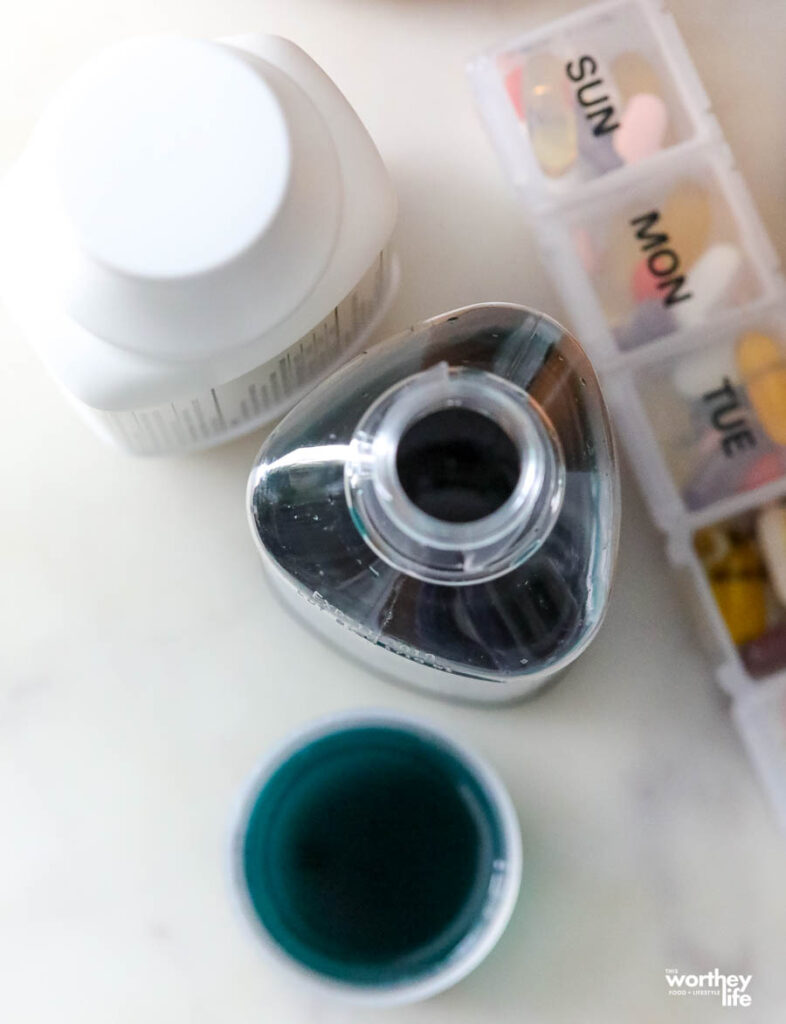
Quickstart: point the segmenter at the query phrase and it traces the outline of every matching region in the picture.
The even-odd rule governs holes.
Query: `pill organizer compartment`
[[[786,499],[782,495],[749,508],[731,517],[700,526],[692,534],[693,553],[701,569],[706,593],[708,587],[717,612],[715,619],[725,633],[727,647],[735,656],[732,662],[746,682],[772,677],[786,671]],[[728,670],[722,677],[730,677]]]
[[[693,577],[693,606],[703,627],[700,634],[714,661],[718,682],[731,698],[731,713],[749,756],[769,799],[780,827],[786,832],[786,665],[783,638],[786,627],[786,614],[781,593],[785,536],[779,536],[779,522],[786,513],[786,494],[781,493],[769,501],[748,507],[727,519],[713,521],[694,530],[683,549],[682,540],[672,536],[668,553],[683,572]],[[770,672],[752,676],[745,663],[755,656],[760,669],[763,655],[768,655]],[[767,545],[777,544],[765,558],[758,537],[767,534]],[[774,584],[773,575],[779,578],[778,588]]]
[[[694,606],[712,638],[708,649],[716,664],[716,676],[722,688],[730,695],[732,716],[782,829],[786,832],[786,602],[786,486],[765,501],[749,504],[732,516],[702,524],[693,531],[685,545],[673,535],[668,548],[672,559],[693,577]]]
[[[716,134],[715,124],[708,112],[709,104],[671,16],[648,0],[620,0],[577,12],[477,58],[470,70],[478,103],[513,182],[529,191],[529,199],[558,200],[576,188],[614,172],[642,164],[677,147],[704,140]]]
[[[659,526],[666,528],[686,512],[696,512],[734,495],[749,493],[784,477],[786,470],[786,306],[778,305],[756,314],[748,314],[706,335],[703,331],[682,336],[669,346],[669,354],[609,375],[606,379],[607,397],[621,427],[622,438]]]
[[[745,188],[724,147],[711,147],[651,176],[644,176],[619,188],[609,189],[591,202],[578,202],[564,209],[560,217],[539,218],[538,232],[577,328],[586,318],[594,328],[585,343],[601,362],[620,362],[620,355],[676,333],[696,328],[773,292],[772,281],[776,259]]]

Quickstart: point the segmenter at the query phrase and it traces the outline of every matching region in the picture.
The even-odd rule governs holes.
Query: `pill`
[[[780,603],[786,606],[786,508],[780,505],[772,505],[763,509],[756,518],[756,535],[763,560],[769,575],[770,582]]]
[[[658,287],[660,280],[650,269],[648,261],[645,257],[635,266],[631,281],[633,295],[637,302],[641,302],[651,299],[660,298],[661,293]]]
[[[601,250],[601,256],[593,282],[595,286],[607,320],[612,328],[626,326],[639,303],[646,300],[635,298],[632,283],[632,277],[643,260],[647,261],[649,254],[641,252],[641,244],[629,222],[636,210],[626,210],[601,222],[591,221],[591,229]]]
[[[664,203],[662,219],[664,230],[668,233],[670,247],[678,254],[683,270],[689,269],[706,249],[712,222],[712,212],[710,198],[706,189],[699,183],[689,179],[684,179],[673,189]]]
[[[560,177],[576,163],[578,152],[576,119],[562,60],[550,53],[540,53],[527,58],[522,77],[522,94],[527,126],[533,151],[544,173],[552,177]]]
[[[691,297],[673,306],[678,323],[683,328],[693,326],[703,321],[712,310],[724,303],[729,297],[732,286],[742,267],[742,257],[738,248],[730,243],[719,243],[709,247],[689,270],[685,290]]]
[[[519,120],[525,120],[525,113],[524,102],[522,92],[522,69],[520,64],[507,73],[503,75],[504,86],[513,107]]]
[[[726,531],[717,526],[710,526],[696,532],[694,539],[694,546],[699,557],[705,568],[710,569],[722,563],[731,551],[731,542]]]
[[[675,388],[683,397],[689,400],[700,399],[705,395],[724,386],[727,381],[734,384],[739,380],[732,346],[715,344],[690,353],[678,359],[675,365],[672,377]]]
[[[741,379],[745,383],[749,400],[766,434],[777,444],[786,446],[786,354],[778,341],[763,333],[751,331],[744,334],[738,341],[736,351],[736,360]]]
[[[704,508],[721,499],[740,492],[744,489],[747,475],[754,472],[758,463],[766,452],[759,445],[735,448],[731,458],[725,454],[722,447],[722,439],[714,429],[709,429],[696,445],[696,469],[690,479],[683,487],[682,495],[687,508],[692,511]]]
[[[668,121],[668,113],[665,103],[658,96],[648,93],[638,93],[631,97],[624,109],[619,127],[614,134],[613,145],[618,156],[627,164],[636,163],[651,156],[662,148]]]
[[[659,76],[651,64],[640,52],[632,51],[625,51],[616,56],[611,64],[611,72],[620,95],[624,103],[636,94],[645,93],[656,95],[662,95],[662,88]]]
[[[631,225],[631,219],[643,213],[639,203],[623,215],[613,218],[608,230],[604,256],[595,283],[607,318],[612,325],[629,314],[630,306],[645,300],[642,292],[653,287],[641,265],[643,260],[653,278],[657,278],[661,286],[657,291],[663,304],[675,287],[678,294],[685,293],[688,267],[705,251],[711,225],[711,207],[706,189],[692,179],[684,179],[671,190],[662,206],[662,215],[653,231],[667,235],[668,241],[667,252],[657,248],[642,254],[640,241]],[[689,304],[691,300],[672,302],[670,309]],[[638,274],[634,285],[633,274]],[[670,273],[668,260],[672,265]]]
[[[695,511],[706,507],[736,491],[735,481],[732,474],[735,468],[728,465],[729,461],[717,450],[711,456],[698,460],[698,468],[688,482],[683,485],[682,496],[688,510]]]
[[[615,339],[620,350],[625,351],[632,349],[670,333],[674,329],[675,323],[672,314],[659,300],[649,300],[639,304],[632,316],[628,322],[614,329]]]
[[[755,678],[760,678],[774,673],[786,668],[786,623],[782,623],[772,627],[760,636],[748,642],[741,647],[740,656],[749,674]]]
[[[764,568],[755,541],[750,538],[733,542],[729,553],[708,571],[710,586],[715,600],[734,643],[740,646],[759,637],[765,632],[767,624],[766,579]]]
[[[745,491],[752,490],[781,477],[786,473],[786,451],[774,450],[760,454],[743,476],[739,490]]]

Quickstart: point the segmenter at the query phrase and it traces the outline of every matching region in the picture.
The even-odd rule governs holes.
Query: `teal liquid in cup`
[[[371,721],[344,724],[305,740],[274,766],[250,803],[238,853],[241,882],[254,915],[276,947],[298,965],[343,986],[386,988],[405,985],[445,971],[480,942],[505,887],[501,881],[509,866],[510,840],[496,801],[485,780],[451,745],[407,725]]]

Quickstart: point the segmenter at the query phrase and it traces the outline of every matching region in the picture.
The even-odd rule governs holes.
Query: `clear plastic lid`
[[[618,524],[617,470],[606,411],[593,370],[576,341],[553,321],[520,306],[473,306],[425,322],[353,361],[334,375],[286,417],[264,445],[251,475],[249,496],[252,527],[266,560],[308,600],[367,640],[441,670],[498,684],[526,681],[533,689],[579,655],[599,627],[607,602],[615,558]]]

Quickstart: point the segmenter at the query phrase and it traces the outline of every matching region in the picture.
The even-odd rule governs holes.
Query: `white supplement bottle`
[[[55,97],[0,190],[0,286],[5,302],[69,398],[101,437],[134,454],[170,454],[214,446],[275,419],[362,345],[388,306],[397,282],[397,266],[388,246],[395,216],[395,198],[384,165],[366,129],[336,86],[302,50],[284,39],[255,34],[213,42],[171,36],[140,38],[114,46],[88,63]]]

